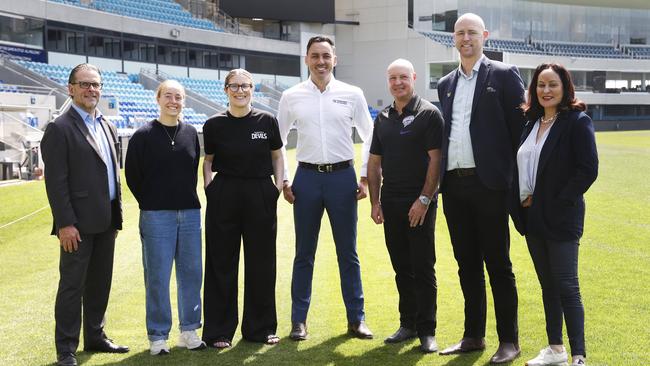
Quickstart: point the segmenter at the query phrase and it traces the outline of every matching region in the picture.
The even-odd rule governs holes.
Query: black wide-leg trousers
[[[270,178],[256,179],[221,176],[217,174],[212,182],[206,189],[207,202],[205,230],[206,234],[206,257],[204,291],[204,315],[203,340],[210,345],[219,340],[232,341],[238,322],[238,277],[240,246],[243,239],[244,257],[244,304],[241,331],[244,339],[257,342],[265,342],[268,335],[275,334],[277,325],[275,294],[276,270],[277,200],[280,194]]]

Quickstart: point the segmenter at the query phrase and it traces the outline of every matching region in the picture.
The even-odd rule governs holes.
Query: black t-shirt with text
[[[214,155],[211,171],[228,176],[248,178],[259,178],[268,177],[273,174],[271,151],[279,149],[283,146],[276,118],[265,112],[253,109],[250,113],[243,117],[235,117],[226,111],[218,114],[208,119],[203,128],[205,154]]]

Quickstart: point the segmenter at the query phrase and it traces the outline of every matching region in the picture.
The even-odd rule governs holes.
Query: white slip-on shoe
[[[561,352],[554,352],[549,345],[540,351],[537,357],[526,362],[526,366],[568,366],[568,355],[565,349]]]
[[[166,340],[157,340],[155,341],[150,341],[150,354],[153,355],[168,355],[170,352],[169,346],[167,344]]]
[[[178,346],[186,348],[189,350],[200,350],[206,348],[206,344],[197,335],[195,330],[188,331],[182,331],[179,337]]]

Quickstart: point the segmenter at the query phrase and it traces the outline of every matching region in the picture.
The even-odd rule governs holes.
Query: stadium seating
[[[369,112],[373,121],[374,121],[377,116],[380,112],[380,110],[375,109],[370,106],[368,106]]]
[[[9,85],[2,83],[4,82],[0,80],[0,92],[17,93],[21,93],[21,92],[18,87],[19,86],[13,85]]]
[[[220,80],[185,78],[178,78],[177,80],[187,89],[189,89],[213,101],[225,106],[228,102],[228,98],[224,90],[224,82]],[[253,94],[253,99],[258,99],[265,98],[265,95],[259,91],[259,85],[256,85],[256,90]]]
[[[630,56],[625,54],[620,50],[611,45],[576,44],[545,42],[540,42],[538,46],[548,54],[560,56],[599,58],[630,58]]]
[[[624,49],[633,57],[631,58],[640,59],[650,59],[650,47],[646,46],[624,46]]]
[[[541,41],[529,42],[522,40],[517,40],[495,39],[489,38],[486,42],[484,49],[488,50],[524,54],[549,55],[575,57],[600,58],[650,58],[650,48],[638,47],[629,47],[626,49],[618,48],[612,45],[598,44],[562,43],[557,42]],[[444,45],[448,47],[454,47],[453,34],[444,32],[423,32],[419,32],[436,42]]]
[[[93,8],[98,10],[130,17],[189,27],[220,32],[224,32],[224,30],[218,27],[212,22],[206,19],[201,19],[195,18],[179,4],[171,0],[139,0],[135,1],[129,0],[91,0],[87,6],[78,0],[47,0],[53,2],[88,8]]]
[[[103,88],[102,95],[108,98],[115,97],[119,107],[119,115],[106,117],[120,129],[131,129],[138,128],[147,121],[158,117],[159,109],[155,100],[154,91],[146,89],[140,84],[132,80],[137,80],[137,75],[128,75],[111,71],[102,71]],[[66,87],[68,81],[68,77],[72,68],[67,67],[27,61],[16,61],[21,65]],[[191,108],[183,108],[183,121],[194,126],[200,131],[208,116],[201,113],[197,113]]]

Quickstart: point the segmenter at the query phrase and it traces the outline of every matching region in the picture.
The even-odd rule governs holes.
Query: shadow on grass
[[[146,351],[131,355],[117,362],[108,363],[104,365],[240,365],[244,364],[249,366],[284,365],[300,365],[319,366],[334,365],[365,366],[388,365],[411,366],[415,365],[426,357],[440,357],[436,354],[426,355],[419,351],[419,342],[415,341],[397,345],[389,345],[379,344],[375,347],[367,349],[360,354],[346,355],[342,348],[357,349],[356,345],[346,344],[350,342],[378,342],[354,339],[346,334],[342,334],[328,339],[321,343],[311,345],[309,340],[302,342],[296,342],[284,337],[278,345],[271,346],[239,340],[231,349],[221,350],[210,348],[200,351],[189,351],[175,347],[168,356],[152,356]],[[79,360],[82,365],[88,358],[84,353],[79,353]],[[453,363],[452,365],[460,365],[463,363]]]
[[[474,352],[462,354],[441,356],[440,357],[448,358],[450,360],[442,365],[444,366],[461,366],[474,365],[477,361],[483,354],[484,351],[480,352]],[[491,363],[487,362],[483,365],[488,365]]]

